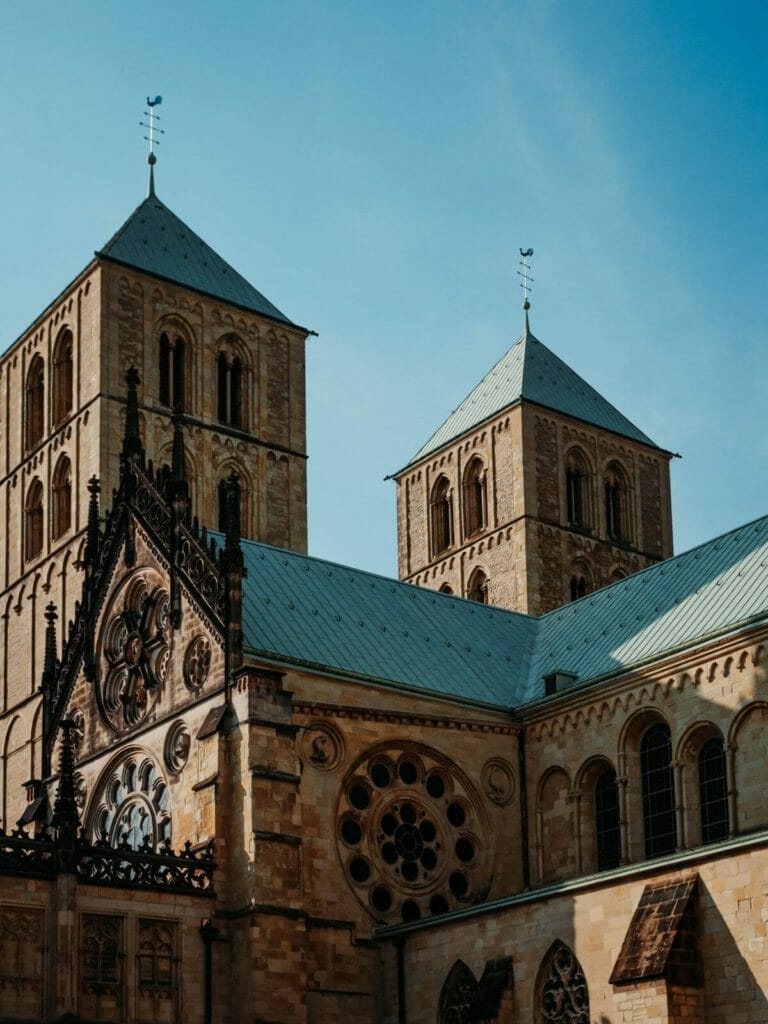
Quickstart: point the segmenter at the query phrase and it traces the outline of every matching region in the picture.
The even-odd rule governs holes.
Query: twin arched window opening
[[[483,530],[487,525],[487,501],[486,470],[481,459],[475,455],[468,463],[462,478],[461,499],[463,532],[465,537],[469,537]],[[441,475],[433,485],[430,500],[431,553],[433,558],[437,557],[454,543],[453,493],[448,478]]]
[[[480,458],[475,457],[470,460],[464,474],[463,485],[464,530],[466,536],[470,536],[484,528],[487,522],[485,469]]]
[[[217,361],[217,416],[220,423],[239,428],[243,427],[242,391],[243,387],[243,366],[241,360],[236,356],[229,360],[225,352],[220,352]]]
[[[565,506],[566,520],[569,526],[590,531],[593,527],[591,475],[586,461],[578,450],[572,450],[567,457],[565,468]],[[610,463],[605,472],[603,482],[603,509],[606,535],[610,540],[626,542],[630,537],[629,488],[624,470],[616,463]]]
[[[450,484],[446,476],[440,476],[436,482],[432,490],[430,509],[432,544],[432,556],[436,557],[451,546],[453,539],[453,518],[452,497]]]
[[[160,335],[159,351],[159,400],[162,405],[171,408],[179,407],[184,410],[186,404],[185,397],[186,361],[186,343],[182,337],[164,332]]]
[[[604,483],[604,494],[606,533],[611,540],[626,541],[629,537],[628,487],[622,470],[617,465],[613,464],[607,468]]]
[[[489,600],[489,581],[487,576],[481,568],[476,568],[471,575],[468,583],[467,598],[480,603],[487,604]]]

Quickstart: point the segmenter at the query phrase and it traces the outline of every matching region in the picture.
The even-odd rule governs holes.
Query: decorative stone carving
[[[96,791],[97,795],[89,817],[88,826],[95,839],[104,839],[112,846],[125,845],[134,850],[157,850],[161,843],[169,843],[171,838],[171,820],[168,786],[162,773],[150,757],[142,757],[134,752],[123,761],[113,766],[101,779]]]
[[[516,781],[516,773],[510,764],[501,758],[491,758],[485,765],[482,771],[482,784],[485,794],[490,801],[500,807],[510,804],[515,797],[517,788]]]
[[[118,731],[134,728],[144,722],[156,704],[166,679],[170,648],[169,595],[156,573],[146,570],[132,576],[114,595],[104,618],[101,638],[99,662],[101,666],[99,693],[101,710],[108,723]]]
[[[196,691],[202,688],[206,681],[210,670],[212,655],[210,641],[207,636],[201,634],[190,640],[185,653],[183,674],[185,683],[189,689]]]
[[[87,795],[87,787],[85,779],[81,773],[77,772],[74,779],[75,793],[75,801],[78,807],[81,811],[85,806]]]
[[[553,946],[544,969],[540,1001],[542,1021],[554,1024],[589,1024],[590,1018],[587,984],[581,966],[571,950],[559,941]]]
[[[71,732],[75,755],[79,752],[83,742],[85,731],[85,720],[84,715],[81,709],[77,708],[72,710],[69,716],[73,724],[72,732]]]
[[[367,911],[380,920],[408,922],[463,906],[482,898],[487,890],[491,865],[490,833],[479,796],[451,761],[419,744],[381,746],[368,754],[347,775],[342,786],[337,809],[337,839],[339,852],[349,884]]]
[[[188,760],[191,744],[191,737],[189,729],[184,721],[179,720],[170,727],[166,739],[164,751],[165,762],[169,771],[176,774],[182,771]]]
[[[333,771],[341,762],[344,755],[344,746],[343,739],[339,731],[332,726],[325,723],[311,723],[305,728],[303,740],[303,749],[309,763],[315,768],[322,771]]]

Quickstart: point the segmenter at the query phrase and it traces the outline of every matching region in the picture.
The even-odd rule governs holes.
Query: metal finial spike
[[[531,265],[528,261],[533,256],[534,252],[532,248],[524,249],[520,247],[519,252],[521,256],[519,263],[524,269],[516,272],[522,279],[520,286],[524,289],[524,298],[523,309],[525,314],[524,321],[524,328],[525,334],[529,334],[529,321],[528,312],[531,307],[529,297],[533,280],[530,274]]]
[[[148,110],[144,112],[149,119],[148,123],[140,121],[140,126],[147,128],[149,134],[144,137],[148,144],[149,183],[148,193],[149,197],[155,197],[154,169],[157,159],[154,148],[161,141],[155,137],[165,132],[156,125],[160,118],[154,108],[162,103],[162,97],[158,95],[154,99],[147,97]]]

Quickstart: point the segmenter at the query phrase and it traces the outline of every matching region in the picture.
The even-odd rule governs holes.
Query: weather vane
[[[139,121],[140,125],[148,130],[148,135],[143,136],[148,143],[148,154],[147,161],[150,167],[149,184],[149,195],[154,195],[154,175],[153,168],[157,160],[154,150],[155,145],[159,145],[160,140],[155,137],[159,134],[164,134],[164,130],[158,127],[157,123],[160,119],[154,108],[162,103],[162,97],[158,95],[153,99],[147,96],[147,103],[148,109],[144,113],[149,119],[148,123]]]
[[[527,312],[530,308],[529,293],[534,279],[530,275],[531,266],[528,261],[534,254],[534,250],[531,248],[524,249],[520,248],[519,252],[522,258],[518,263],[523,267],[523,271],[517,271],[518,276],[522,277],[521,286],[524,291],[524,300],[523,309]]]

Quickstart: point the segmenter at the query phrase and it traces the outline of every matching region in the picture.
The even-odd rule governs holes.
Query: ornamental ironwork
[[[148,838],[137,851],[124,842],[115,848],[104,841],[93,843],[83,839],[78,846],[77,873],[78,881],[93,885],[150,889],[213,896],[213,871],[215,866],[212,841],[201,848],[195,848],[188,840],[180,852],[174,852],[169,843],[162,843],[157,851],[153,851]]]
[[[571,949],[561,943],[556,943],[545,962],[540,1002],[541,1008],[540,1020],[549,1024],[590,1024],[589,1001],[586,979],[580,964]]]
[[[425,747],[411,746],[381,748],[367,755],[344,779],[337,809],[337,844],[347,879],[361,904],[381,921],[412,921],[472,903],[485,896],[489,882],[490,836],[481,803],[470,783],[450,761]]]

